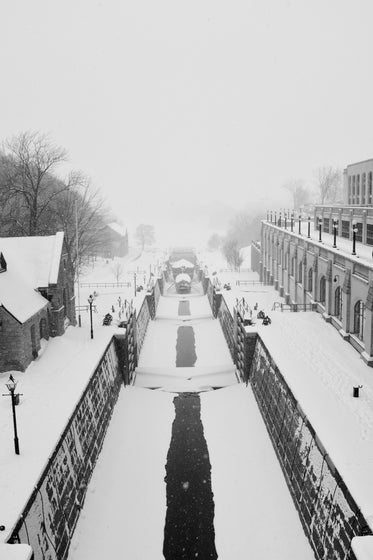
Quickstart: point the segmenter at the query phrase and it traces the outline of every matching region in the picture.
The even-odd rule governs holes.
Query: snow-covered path
[[[94,473],[70,551],[69,560],[91,560],[120,557],[143,560],[155,560],[164,558],[162,550],[166,515],[166,464],[175,414],[173,401],[177,395],[176,391],[190,390],[190,377],[197,385],[192,390],[198,390],[198,378],[202,375],[206,386],[213,385],[219,381],[219,369],[232,368],[227,386],[218,390],[200,392],[201,418],[211,464],[211,482],[215,508],[215,544],[219,560],[238,560],[250,558],[277,559],[299,558],[310,560],[314,557],[303,531],[276,457],[250,388],[236,382],[233,365],[218,321],[213,320],[206,297],[190,297],[190,316],[178,316],[178,298],[162,298],[158,310],[158,319],[151,323],[143,346],[136,381],[165,373],[161,384],[162,390],[150,390],[140,386],[125,387],[122,391],[97,466]],[[175,368],[179,325],[193,327],[195,336],[195,367]],[[175,388],[175,375],[179,376],[179,386]],[[189,488],[189,481],[184,481],[185,488]]]

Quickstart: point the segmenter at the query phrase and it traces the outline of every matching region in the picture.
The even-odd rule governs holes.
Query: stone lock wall
[[[249,375],[249,380],[268,431],[305,531],[317,559],[322,560],[351,560],[355,558],[351,548],[351,541],[354,536],[370,532],[366,522],[334,464],[316,434],[309,419],[305,415],[262,341],[258,335]]]
[[[242,380],[250,383],[277,456],[306,534],[318,560],[356,560],[351,545],[352,538],[358,535],[371,534],[370,530],[356,503],[350,493],[340,474],[314,430],[311,421],[305,415],[267,349],[257,333],[247,333],[243,327],[244,321],[240,313],[240,308],[235,308],[233,318],[223,297],[218,314],[223,331]],[[213,306],[213,296],[210,301]]]
[[[123,378],[118,362],[114,339],[112,339],[68,423],[50,459],[13,532],[9,542],[19,542],[28,544],[33,548],[35,560],[64,560],[67,556],[69,547],[85,496],[88,483],[101,448],[118,395]]]

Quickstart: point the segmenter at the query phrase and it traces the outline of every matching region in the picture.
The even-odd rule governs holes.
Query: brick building
[[[75,303],[73,271],[65,249],[63,232],[59,232],[52,236],[34,237],[0,238],[0,371],[17,370],[24,371],[32,360],[36,358],[41,347],[41,340],[62,335],[69,324],[75,325]]]

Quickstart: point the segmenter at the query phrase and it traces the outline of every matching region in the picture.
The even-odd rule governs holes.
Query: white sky
[[[139,222],[163,217],[169,219],[181,199],[210,205],[213,200],[242,209],[248,202],[270,206],[271,200],[282,197],[286,206],[288,194],[280,188],[286,180],[301,177],[311,182],[316,167],[327,164],[343,167],[349,163],[372,157],[373,135],[371,106],[373,75],[371,68],[373,4],[370,0],[233,0],[229,2],[221,0],[135,0],[63,0],[2,0],[0,8],[0,59],[2,83],[0,90],[1,139],[27,129],[47,132],[69,151],[71,167],[83,170],[103,192],[119,216]]]

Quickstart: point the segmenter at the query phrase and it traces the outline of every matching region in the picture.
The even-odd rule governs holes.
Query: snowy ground
[[[18,383],[17,390],[22,394],[19,404],[16,408],[20,455],[14,454],[13,429],[11,405],[9,397],[0,397],[0,437],[2,443],[0,457],[0,525],[5,525],[5,530],[0,532],[0,543],[5,542],[24,507],[79,399],[113,334],[117,329],[113,320],[113,327],[102,326],[102,318],[115,305],[114,318],[119,320],[117,298],[132,298],[138,308],[143,302],[145,289],[134,297],[131,287],[127,291],[114,287],[105,291],[95,288],[99,293],[94,303],[98,311],[93,313],[94,339],[90,340],[90,320],[88,311],[81,313],[82,327],[69,327],[64,336],[42,341],[42,348],[37,359],[31,363],[25,372],[12,372]],[[122,261],[124,270],[131,270],[137,267],[141,270],[152,268],[157,264],[158,254],[149,251],[139,255],[139,251],[132,251],[129,257]],[[115,279],[108,275],[106,259],[99,259],[87,270],[80,281],[85,282],[113,282]],[[10,372],[0,373],[1,393],[8,393],[5,385]],[[82,288],[81,294],[86,300],[94,288]]]
[[[151,391],[136,385],[144,374],[137,373],[134,386],[123,390],[105,441],[104,448],[93,476],[83,511],[72,544],[69,560],[96,559],[121,555],[133,559],[161,559],[166,510],[165,464],[175,412],[172,403],[174,397],[175,379],[183,376],[185,368],[190,376],[194,369],[194,381],[202,374],[206,383],[217,383],[219,366],[234,368],[219,323],[212,318],[207,297],[186,296],[161,298],[159,306],[159,318],[150,324],[143,346],[138,371],[151,370],[150,377],[162,378],[162,391]],[[291,558],[312,559],[313,555],[303,531],[263,422],[250,389],[238,383],[232,370],[230,377],[230,387],[201,393],[201,412],[212,468],[212,490],[214,494],[216,547],[219,559],[243,560],[249,557],[281,560]],[[177,328],[186,324],[192,326],[195,334],[197,360],[194,368],[175,367]],[[190,299],[191,316],[177,316],[179,300]],[[178,390],[188,390],[184,383]]]
[[[222,282],[230,281],[233,290],[222,292],[229,306],[233,306],[236,299],[244,297],[252,308],[255,303],[272,317],[272,324],[267,327],[259,323],[247,329],[257,329],[319,435],[365,516],[373,528],[373,489],[371,483],[373,464],[373,374],[350,345],[342,340],[336,330],[316,313],[289,313],[271,310],[274,301],[282,301],[272,287],[258,285],[237,287],[235,274],[219,271],[227,266],[218,254],[205,254],[205,262],[212,261]],[[89,340],[89,314],[82,312],[82,328],[69,328],[64,336],[49,341],[36,361],[32,363],[26,372],[17,374],[18,390],[24,394],[17,409],[21,456],[14,455],[11,409],[8,398],[0,398],[0,433],[3,444],[0,459],[0,524],[6,525],[6,531],[0,533],[0,541],[5,540],[29,496],[90,375],[115,329],[102,326],[102,317],[120,297],[130,299],[133,287],[127,292],[113,289],[107,293],[98,288],[97,311],[94,315],[95,341]],[[108,526],[108,517],[100,523],[87,524],[88,530],[102,536],[102,543],[117,542],[125,546],[123,531],[127,521],[134,532],[125,536],[131,546],[140,547],[138,558],[157,557],[143,553],[148,539],[140,536],[149,535],[150,546],[155,548],[159,546],[164,511],[162,475],[174,412],[171,400],[166,392],[152,391],[138,387],[131,387],[122,392],[110,432],[101,459],[110,458],[99,467],[94,476],[101,477],[103,484],[112,477],[129,492],[130,513],[122,513],[122,524],[117,527]],[[248,452],[268,439],[258,436],[259,443],[248,439],[264,427],[260,418],[252,431],[247,432],[247,415],[256,413],[249,390],[241,396],[242,387],[236,386],[204,394],[203,420],[212,460],[215,464],[213,471],[213,489],[217,496],[216,523],[218,528],[227,523],[229,535],[222,543],[217,533],[217,544],[222,552],[229,538],[241,547],[248,528],[237,536],[237,526],[232,527],[219,508],[221,503],[229,511],[228,497],[223,497],[228,478],[223,481],[218,458],[223,451],[218,442],[236,446],[225,459],[227,466],[232,456],[230,474],[241,469],[246,472],[250,461],[260,456],[262,450],[249,457]],[[100,263],[81,281],[115,281],[108,273],[106,261]],[[100,508],[111,500],[101,503],[99,481],[95,479],[85,504],[97,498]],[[249,261],[247,257],[240,278],[258,280],[257,274],[248,272]],[[160,307],[159,324],[165,323],[173,308]],[[243,480],[237,477],[236,485],[251,493],[248,487],[250,476]],[[160,337],[157,343],[166,365],[169,361],[169,347],[162,350]],[[363,385],[360,399],[352,398],[352,386]],[[138,497],[142,487],[146,489],[143,509]],[[76,549],[71,552],[73,558],[84,560],[85,556]],[[287,556],[307,559],[308,551]],[[81,299],[88,297],[92,288],[81,290]],[[221,338],[214,346],[218,355],[222,349]],[[8,374],[0,374],[0,383],[5,384]],[[117,531],[104,538],[103,529]],[[118,486],[111,491],[117,498],[121,491]],[[236,488],[233,494],[239,502],[241,492]],[[82,533],[77,533],[77,542],[86,540]],[[270,505],[281,521],[282,512]],[[136,298],[139,306],[144,295],[142,291]],[[229,441],[223,436],[225,428],[229,431]],[[262,526],[266,526],[266,516],[263,512]],[[143,449],[136,445],[138,440],[143,442]],[[247,449],[241,445],[246,441],[250,442]],[[241,398],[249,404],[241,407]],[[143,358],[147,352],[145,338]],[[213,342],[206,337],[206,346]],[[118,454],[118,461],[109,459]],[[208,307],[197,312],[203,314]],[[138,426],[139,434],[132,427]],[[119,461],[123,455],[124,465]]]

